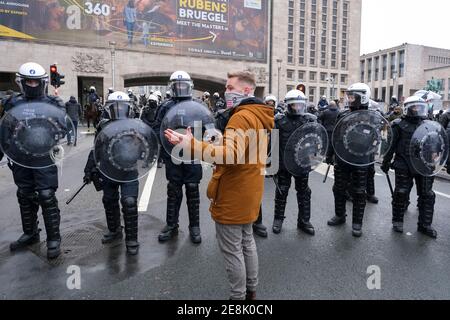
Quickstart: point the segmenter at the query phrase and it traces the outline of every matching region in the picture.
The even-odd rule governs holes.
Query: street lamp
[[[110,41],[109,44],[111,48],[111,56],[112,80],[112,88],[115,89],[115,50],[116,42],[114,41]]]
[[[277,94],[279,101],[280,99],[280,83],[281,73],[280,75],[281,71],[281,65],[283,60],[281,59],[277,59],[276,61],[278,64],[278,87]]]

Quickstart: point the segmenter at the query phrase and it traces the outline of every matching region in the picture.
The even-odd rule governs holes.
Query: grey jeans
[[[234,300],[244,300],[246,295],[246,291],[256,292],[256,288],[258,283],[258,260],[256,244],[253,235],[252,224],[242,225],[224,225],[216,222],[216,235],[220,249],[225,259],[225,264],[231,290],[230,298]]]

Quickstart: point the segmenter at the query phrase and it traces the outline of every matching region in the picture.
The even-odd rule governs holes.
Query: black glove
[[[85,174],[84,178],[83,176],[83,181],[84,183],[89,184],[92,182],[92,178],[90,174]]]
[[[388,162],[383,162],[382,167],[381,165],[381,169],[384,173],[388,174],[386,173],[389,173],[390,167],[390,163]]]
[[[329,165],[333,165],[334,163],[334,161],[333,156],[327,156],[325,162]]]

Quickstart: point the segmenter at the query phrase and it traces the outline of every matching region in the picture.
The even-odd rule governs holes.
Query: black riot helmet
[[[108,96],[108,101],[106,102],[105,109],[108,114],[110,120],[121,120],[125,119],[134,118],[134,113],[132,104],[131,104],[129,96],[125,92],[116,91]]]

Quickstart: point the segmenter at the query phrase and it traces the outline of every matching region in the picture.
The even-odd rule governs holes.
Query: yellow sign
[[[0,25],[0,37],[9,37],[27,39],[35,39],[35,38],[31,36],[21,32],[14,30],[2,25]]]

